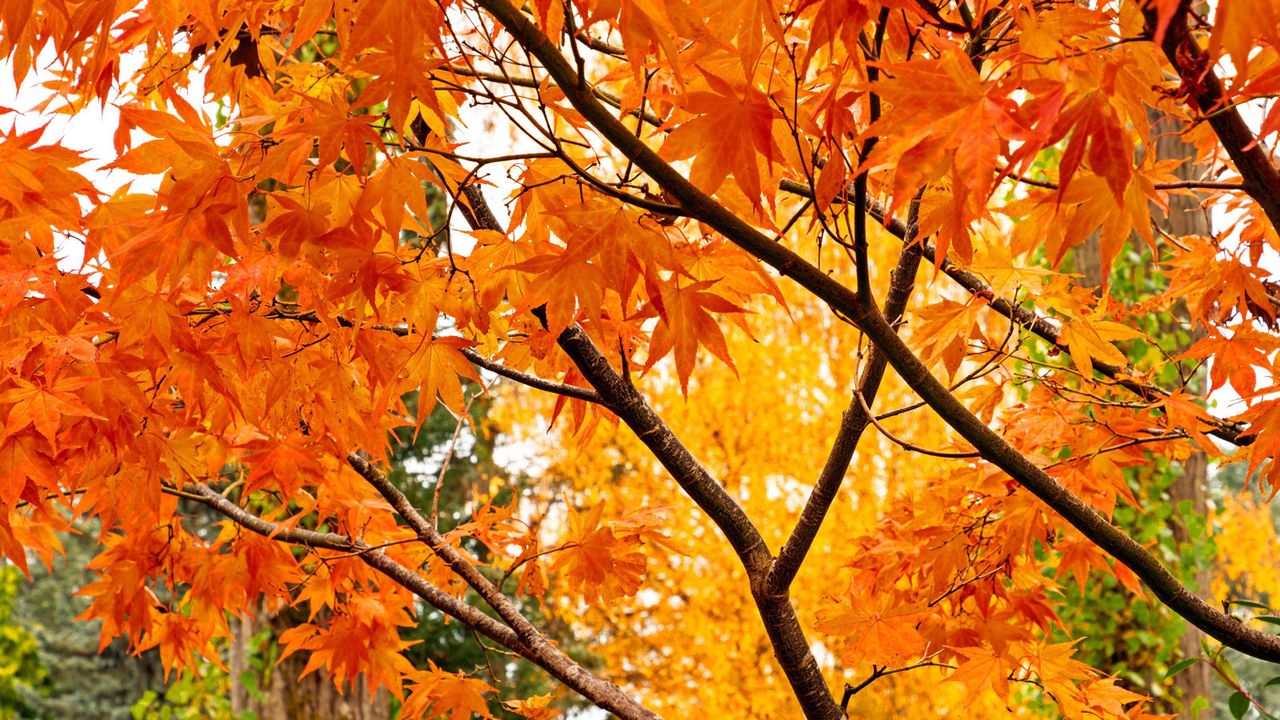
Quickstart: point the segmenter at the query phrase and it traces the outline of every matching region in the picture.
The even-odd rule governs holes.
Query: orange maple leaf
[[[481,680],[441,670],[432,662],[428,660],[428,670],[409,673],[408,680],[413,683],[400,715],[408,719],[431,717],[453,720],[469,720],[475,716],[492,720],[493,716],[489,711],[485,694],[494,692],[494,688]]]
[[[823,633],[844,638],[841,660],[847,668],[865,662],[887,666],[894,666],[918,659],[926,653],[928,644],[917,628],[928,613],[927,609],[914,605],[901,605],[892,594],[882,593],[875,597],[850,596],[848,605],[842,603],[819,611],[816,628]]]
[[[773,124],[779,115],[767,96],[752,86],[735,86],[725,79],[699,68],[710,89],[691,91],[684,108],[698,116],[681,124],[667,136],[660,153],[671,161],[693,157],[690,180],[707,194],[714,193],[729,175],[733,175],[738,185],[752,203],[759,205],[762,192],[760,159],[770,168],[782,155],[773,137]]]
[[[992,690],[1003,700],[1009,698],[1009,684],[1008,675],[1012,667],[1011,663],[1002,655],[984,647],[960,647],[951,649],[963,658],[953,673],[947,677],[947,681],[958,682],[966,687],[965,705],[972,703],[983,691]]]
[[[641,548],[645,542],[654,542],[676,550],[656,528],[661,521],[661,509],[643,508],[607,525],[601,525],[605,504],[599,502],[590,510],[583,512],[571,507],[569,513],[570,534],[558,552],[552,570],[563,570],[568,583],[580,592],[587,601],[607,600],[633,595],[640,587],[646,573],[647,561]]]
[[[27,427],[32,426],[49,441],[50,446],[56,448],[58,443],[58,430],[64,417],[83,417],[105,420],[86,405],[74,392],[94,382],[94,378],[82,377],[66,377],[55,380],[48,384],[37,384],[21,377],[13,377],[13,381],[18,387],[0,393],[0,404],[13,403],[8,412],[3,433],[0,440],[7,438]]]
[[[461,337],[444,336],[432,339],[424,344],[411,360],[408,369],[411,377],[421,378],[418,408],[420,422],[431,412],[437,397],[454,413],[463,415],[465,408],[461,379],[466,378],[478,383],[480,379],[475,369],[462,353],[461,349],[473,346],[473,342]]]
[[[652,368],[656,362],[674,349],[676,367],[682,388],[687,394],[689,378],[694,367],[698,346],[704,346],[717,358],[736,371],[723,334],[712,313],[742,313],[742,309],[720,296],[706,291],[715,282],[705,281],[681,286],[677,284],[665,285],[656,292],[651,291],[652,302],[647,310],[659,315],[659,322],[653,333],[645,370]]]

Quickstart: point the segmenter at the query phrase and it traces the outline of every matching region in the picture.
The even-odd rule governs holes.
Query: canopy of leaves
[[[758,0],[754,2],[441,0],[437,2],[39,0],[0,4],[0,56],[34,106],[0,108],[0,555],[25,572],[61,553],[57,533],[86,518],[99,524],[83,618],[100,622],[99,648],[157,649],[166,676],[218,663],[234,617],[291,607],[302,620],[280,635],[281,653],[338,685],[393,694],[406,717],[551,716],[571,695],[629,720],[699,710],[715,716],[834,718],[887,711],[1005,717],[1012,706],[1062,717],[1149,718],[1175,705],[1081,640],[1084,608],[1107,612],[1110,594],[1150,592],[1153,623],[1177,614],[1212,638],[1206,661],[1219,665],[1224,647],[1280,663],[1280,636],[1221,598],[1199,598],[1169,566],[1180,558],[1145,531],[1167,520],[1158,474],[1200,451],[1255,480],[1223,504],[1248,541],[1219,544],[1225,576],[1242,588],[1236,553],[1275,539],[1266,506],[1242,493],[1280,489],[1280,408],[1275,375],[1280,289],[1265,269],[1280,248],[1280,175],[1269,148],[1280,125],[1280,4],[1222,0],[1207,11],[1185,0],[1061,3],[1024,0]],[[448,622],[554,678],[554,694],[417,651],[422,614]],[[431,492],[399,487],[383,471],[440,407],[454,419]],[[113,136],[105,157],[88,158],[53,120],[103,110]],[[1157,226],[1161,211],[1184,199],[1231,222],[1219,233],[1185,235]],[[465,484],[444,466],[487,432],[477,402],[507,438]],[[1195,178],[1154,149],[1170,126],[1191,148]],[[1067,257],[1095,246],[1098,288],[1072,272]],[[1116,283],[1142,252],[1151,282]],[[1264,708],[1224,671],[1244,703]],[[1208,363],[1209,398],[1194,377]]]

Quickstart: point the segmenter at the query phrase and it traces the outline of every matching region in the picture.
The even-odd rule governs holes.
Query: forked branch
[[[470,628],[536,664],[551,675],[601,708],[623,718],[642,720],[656,720],[659,716],[641,706],[615,685],[596,676],[571,658],[553,647],[551,652],[532,646],[515,630],[460,599],[431,584],[416,571],[397,562],[381,550],[370,546],[361,540],[334,533],[284,527],[255,515],[203,484],[189,483],[179,492],[204,504],[244,528],[269,539],[313,549],[318,548],[350,553],[394,582],[405,588],[436,608]],[[374,474],[378,472],[364,463]]]
[[[681,487],[716,524],[737,553],[747,573],[753,596],[780,665],[808,718],[842,718],[842,714],[811,651],[810,646],[784,588],[771,589],[767,582],[773,559],[763,537],[738,503],[691,454],[632,384],[613,369],[608,360],[580,327],[573,325],[563,332],[557,342],[611,408],[659,460]]]
[[[558,343],[593,387],[600,403],[618,415],[659,460],[681,487],[718,526],[737,553],[746,571],[754,598],[777,657],[807,717],[833,720],[843,717],[816,661],[784,587],[772,586],[768,580],[774,561],[762,536],[738,503],[684,446],[628,379],[617,373],[587,334],[576,324],[561,333]],[[474,229],[500,230],[499,225],[479,187],[469,187],[464,190],[474,212],[468,218]]]
[[[1048,505],[1094,543],[1134,571],[1169,608],[1224,644],[1262,659],[1280,663],[1280,638],[1248,627],[1196,596],[1176,579],[1164,565],[1126,533],[1117,528],[1011,446],[964,407],[901,340],[890,323],[874,308],[865,307],[851,290],[780,243],[775,242],[697,188],[631,132],[600,104],[558,49],[539,29],[505,0],[478,0],[532,56],[539,60],[575,108],[609,142],[649,176],[692,217],[703,222],[746,251],[814,294],[833,310],[858,326],[886,355],[889,362],[909,386],[988,461],[998,466]]]
[[[887,357],[876,347],[872,347],[868,361],[859,379],[848,408],[843,414],[834,442],[818,478],[790,536],[781,549],[765,585],[772,592],[784,592],[790,585],[801,566],[838,492],[858,444],[867,427],[874,419],[867,410],[874,402],[887,366]],[[890,288],[884,304],[886,315],[896,320],[902,317],[915,284],[915,278],[921,257],[921,246],[914,241],[917,229],[918,203],[912,203],[909,213],[907,237],[897,265],[891,275]]]
[[[515,633],[529,658],[541,666],[555,666],[561,674],[570,677],[565,682],[604,709],[621,717],[639,720],[656,720],[659,716],[641,705],[617,686],[593,675],[552,644],[521,612],[518,607],[453,546],[448,541],[386,476],[357,452],[347,456],[348,464],[385,499],[421,540],[479,595]]]
[[[1061,330],[1055,323],[1032,308],[996,293],[981,276],[958,266],[947,257],[942,257],[940,267],[941,271],[971,294],[986,299],[990,309],[1015,322],[1054,347],[1056,351],[1069,357],[1071,348],[1061,340]],[[1094,358],[1092,365],[1095,370],[1145,401],[1153,402],[1169,395],[1167,390],[1131,377],[1124,368]],[[888,215],[884,206],[869,197],[865,203],[869,213],[884,229],[905,242],[907,237],[907,224]],[[1210,434],[1241,447],[1252,442],[1252,436],[1241,437],[1247,429],[1243,425],[1214,417]],[[812,192],[802,183],[784,179],[779,185],[784,191],[809,197]],[[924,258],[937,265],[936,248],[927,242],[922,245]],[[834,198],[838,202],[851,201],[852,188],[847,188],[845,194]]]

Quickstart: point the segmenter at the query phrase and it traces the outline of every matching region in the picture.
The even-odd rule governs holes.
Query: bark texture
[[[276,664],[270,662],[254,664],[252,655],[256,650],[254,637],[265,630],[274,637],[306,619],[289,609],[275,613],[258,608],[251,617],[233,620],[235,643],[231,650],[230,666],[232,671],[231,706],[236,715],[248,712],[263,720],[390,720],[389,695],[382,688],[371,696],[362,677],[356,679],[355,686],[344,694],[339,694],[332,681],[322,673],[313,673],[299,678],[307,662],[306,654],[295,654]]]
[[[882,350],[898,374],[941,418],[976,448],[982,457],[1006,472],[1106,552],[1133,570],[1162,602],[1224,644],[1261,659],[1280,663],[1280,637],[1244,625],[1193,593],[1136,540],[1117,528],[1004,440],[1002,436],[977,418],[938,380],[903,341],[877,308],[857,296],[852,290],[708,196],[653,151],[597,99],[571,63],[525,14],[504,0],[479,0],[479,6],[488,11],[543,67],[574,108],[608,141],[680,204],[684,214],[701,221],[750,254],[814,294],[864,332],[868,339]]]
[[[1194,147],[1182,141],[1181,133],[1184,129],[1178,120],[1151,110],[1154,152],[1159,160],[1185,160],[1174,172],[1183,180],[1201,179],[1206,173],[1206,168],[1193,162],[1196,154]],[[1153,209],[1153,217],[1172,235],[1210,235],[1212,229],[1208,212],[1201,205],[1200,198],[1194,194],[1170,196],[1168,212],[1161,219],[1159,209]],[[1197,452],[1184,462],[1180,473],[1169,490],[1169,501],[1176,506],[1185,501],[1189,501],[1191,514],[1205,516],[1208,475],[1207,458],[1203,452]],[[1198,663],[1174,677],[1177,689],[1186,706],[1197,697],[1208,697],[1211,677],[1209,664]],[[1185,657],[1199,657],[1204,634],[1195,626],[1188,626],[1180,641],[1180,652]],[[1178,545],[1194,540],[1190,535],[1187,524],[1180,515],[1176,514],[1169,520]],[[1198,571],[1195,584],[1202,592],[1209,584],[1209,568],[1205,567]],[[1204,393],[1203,378],[1193,379],[1193,385],[1198,392]],[[1199,716],[1204,720],[1210,720],[1213,715],[1210,707]],[[1193,328],[1191,342],[1195,341],[1199,335]]]

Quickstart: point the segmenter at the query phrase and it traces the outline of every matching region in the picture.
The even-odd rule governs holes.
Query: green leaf
[[[1271,624],[1280,624],[1280,617],[1270,616],[1264,616],[1260,615],[1253,618],[1253,619]]]
[[[1228,707],[1234,720],[1241,720],[1250,707],[1250,703],[1247,697],[1239,692],[1234,692],[1228,700]]]
[[[1280,685],[1280,675],[1272,678],[1265,683],[1264,688],[1273,687],[1271,686]]]
[[[1171,666],[1165,674],[1166,679],[1174,676],[1199,662],[1199,658],[1186,658]]]
[[[1270,610],[1270,607],[1264,604],[1255,601],[1242,599],[1227,600],[1229,605],[1235,605],[1265,610]]]
[[[1236,672],[1230,662],[1227,656],[1223,653],[1225,646],[1221,646],[1218,652],[1212,656],[1212,664],[1218,674],[1225,680],[1229,687],[1243,687]]]

